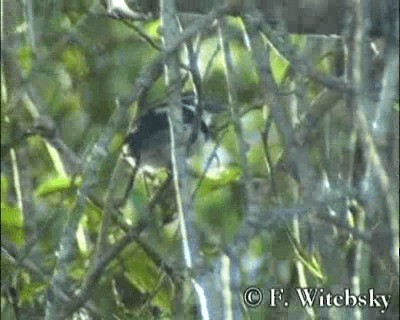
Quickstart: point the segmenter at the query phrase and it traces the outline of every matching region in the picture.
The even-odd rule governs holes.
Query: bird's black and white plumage
[[[133,166],[137,168],[148,168],[157,169],[170,166],[171,158],[169,123],[167,114],[168,110],[166,104],[161,104],[138,119],[136,125],[131,132],[128,133],[123,148],[123,153],[127,161]],[[193,102],[194,96],[183,96],[182,103],[183,128],[184,132],[188,136],[183,140],[187,141],[192,132],[192,128],[196,118],[196,110]],[[202,118],[195,141],[189,147],[189,154],[193,153],[203,145],[209,134],[206,122]]]

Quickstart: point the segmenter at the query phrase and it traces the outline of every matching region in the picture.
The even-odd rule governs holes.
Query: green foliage
[[[200,190],[200,195],[205,196],[211,192],[228,186],[240,180],[241,175],[241,171],[239,167],[232,166],[220,171],[214,173],[214,174],[206,176],[202,182]]]
[[[85,57],[82,51],[75,47],[70,47],[64,51],[63,51],[61,59],[67,70],[70,74],[80,80],[88,76],[89,71],[87,62]]]
[[[279,228],[277,231],[276,229],[274,233],[268,240],[268,250],[276,260],[284,260],[289,259],[293,257],[293,252],[292,247],[288,239],[286,232],[285,233],[285,228]]]
[[[271,50],[270,57],[271,68],[272,74],[276,83],[279,85],[283,83],[286,79],[288,77],[288,73],[290,69],[290,63],[275,50]]]
[[[80,178],[72,178],[60,176],[56,176],[48,179],[40,184],[37,189],[36,191],[37,195],[43,197],[62,192],[71,191],[72,188],[75,188],[79,186],[82,182]]]
[[[161,24],[160,20],[156,20],[152,21],[146,22],[144,26],[148,35],[153,39],[155,39],[159,41],[161,41],[161,36],[160,32]]]
[[[51,29],[55,34],[60,33],[67,31],[68,32],[72,26],[71,23],[71,21],[69,17],[65,15],[62,15],[56,14],[50,19],[50,23],[49,26]]]
[[[21,67],[24,72],[28,73],[31,71],[32,67],[32,54],[33,54],[31,49],[29,46],[25,46],[19,49],[19,60]]]
[[[2,154],[1,193],[1,234],[12,246],[2,248],[2,284],[1,315],[6,319],[15,319],[8,291],[10,287],[18,287],[19,306],[24,312],[20,319],[42,318],[54,270],[64,249],[60,247],[60,239],[66,231],[71,232],[71,250],[67,274],[69,292],[77,292],[91,268],[102,262],[92,260],[97,251],[101,227],[108,227],[106,238],[108,244],[100,254],[102,258],[116,247],[139,223],[144,226],[103,270],[90,294],[87,312],[95,319],[173,319],[178,297],[183,299],[188,310],[193,308],[194,294],[179,297],[182,282],[190,282],[189,276],[198,271],[196,264],[190,271],[184,268],[179,223],[176,218],[176,195],[173,187],[168,188],[153,208],[148,208],[167,177],[167,170],[162,170],[150,177],[137,173],[134,187],[123,206],[113,206],[110,222],[107,217],[109,185],[129,123],[147,111],[150,103],[164,98],[167,92],[164,74],[152,84],[142,105],[136,102],[129,106],[123,103],[135,94],[133,85],[143,81],[142,73],[161,53],[134,30],[131,22],[108,18],[93,0],[73,1],[33,1],[33,29],[24,11],[11,19],[13,32],[5,34],[6,49],[1,82],[2,103],[2,148],[17,150],[17,162],[10,161],[9,152]],[[308,285],[336,286],[360,239],[348,232],[358,228],[357,220],[351,215],[340,219],[348,228],[335,228],[317,218],[321,213],[299,213],[300,235],[299,240],[288,230],[286,222],[293,222],[292,209],[320,205],[324,201],[318,186],[311,193],[302,181],[297,181],[288,163],[288,147],[278,133],[292,124],[279,123],[273,118],[266,140],[266,122],[273,106],[266,105],[265,88],[260,88],[260,80],[244,30],[242,17],[227,17],[228,35],[234,68],[234,79],[250,177],[248,183],[253,189],[251,206],[259,211],[255,225],[247,226],[248,212],[244,211],[243,171],[238,141],[228,103],[225,61],[218,32],[206,31],[198,39],[198,60],[204,96],[220,103],[222,111],[211,116],[213,139],[227,129],[218,150],[222,156],[214,160],[208,172],[203,172],[207,155],[199,153],[192,161],[190,167],[195,173],[193,187],[200,183],[194,197],[195,224],[199,231],[199,256],[206,261],[199,272],[218,274],[217,270],[208,267],[217,265],[240,231],[253,232],[241,257],[241,285],[279,286],[298,287],[298,265],[303,266]],[[348,130],[354,127],[342,100],[307,129],[317,135],[295,147],[308,148],[308,159],[319,183],[321,172],[327,173],[334,196],[345,188],[339,184],[346,174],[339,169],[347,160],[345,152],[353,150]],[[295,97],[292,87],[305,85],[297,94],[304,97],[304,106],[298,105],[297,117],[306,114],[323,87],[320,83],[295,71],[289,59],[271,47],[269,61],[273,78],[278,88],[279,111],[288,112]],[[359,277],[363,286],[385,286],[396,282],[382,249],[387,243],[375,235],[385,234],[380,204],[374,202],[374,215],[366,220],[374,230],[359,230],[367,238],[371,233],[373,241],[365,241]],[[290,35],[290,44],[299,58],[306,57],[317,71],[327,75],[334,73],[339,54],[336,39],[316,39],[302,35]],[[51,145],[54,137],[43,137],[36,133],[34,125],[37,114],[53,117],[57,130],[57,138],[84,163],[86,172],[74,177],[62,171],[65,154]],[[117,98],[126,114],[125,122],[112,133],[111,143],[100,150],[106,160],[92,168],[92,155],[115,119],[110,117],[121,111],[115,102]],[[158,45],[162,47],[160,19],[133,22]],[[304,309],[277,315],[270,309],[261,307],[248,313],[251,319],[304,317]],[[193,90],[192,80],[188,74],[186,53],[182,44],[180,53],[185,90]],[[64,229],[77,212],[84,214],[74,230]],[[395,190],[397,180],[389,174],[373,173],[379,178],[384,177]],[[81,190],[87,174],[93,174],[92,184]],[[382,162],[389,167],[396,149]],[[397,100],[390,111],[398,116],[399,104]],[[355,156],[351,165],[360,170],[360,162]],[[193,309],[187,318],[195,318]],[[99,315],[91,314],[93,308]]]
[[[24,220],[22,214],[20,210],[17,206],[10,204],[7,200],[9,192],[9,183],[7,178],[2,175],[1,178],[1,229],[2,235],[6,236],[8,240],[13,242],[18,245],[23,245],[25,241],[24,236]]]
[[[221,175],[213,178],[206,178],[201,187],[199,195],[196,199],[195,206],[198,222],[205,234],[208,242],[217,244],[226,242],[230,240],[237,230],[239,226],[240,218],[241,203],[240,198],[236,195],[240,194],[239,187],[237,182],[241,174],[238,168],[234,167],[223,171]]]
[[[230,127],[229,125],[227,132],[224,137],[223,140],[223,145],[226,150],[233,159],[238,163],[239,163],[239,151],[238,144],[234,130],[233,125],[231,125]]]
[[[294,253],[296,258],[300,261],[307,271],[311,273],[312,276],[320,282],[326,282],[326,276],[324,273],[321,262],[318,256],[314,254],[309,253],[306,249],[301,246],[290,231],[288,231],[287,234],[289,238],[292,245],[292,249]]]
[[[9,182],[7,177],[3,175],[1,175],[0,180],[1,198],[4,202],[4,199],[7,199],[7,197],[9,189]]]
[[[120,262],[116,266],[116,272],[121,273],[121,267],[126,270],[123,273],[132,286],[136,288],[140,291],[149,293],[156,292],[153,302],[162,308],[171,308],[171,293],[172,288],[170,283],[167,281],[161,281],[163,277],[162,271],[146,253],[146,252],[139,247],[135,247],[128,250],[124,253]]]
[[[28,275],[25,275],[26,285],[24,285],[20,292],[20,298],[22,303],[25,304],[33,304],[40,295],[44,294],[47,288],[45,284],[42,282],[35,281],[31,279],[30,280]]]
[[[1,204],[1,232],[9,239],[13,242],[18,245],[24,245],[23,217],[21,211],[17,207],[9,205],[3,202]]]
[[[267,173],[264,152],[264,148],[261,143],[258,143],[258,144],[250,148],[249,152],[248,153],[249,165],[251,169],[253,175],[258,177],[262,176],[266,176]]]

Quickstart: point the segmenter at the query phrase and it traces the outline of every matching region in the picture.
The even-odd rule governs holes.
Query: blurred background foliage
[[[160,53],[135,32],[129,24],[108,18],[95,1],[87,0],[5,1],[3,5],[1,131],[2,155],[1,162],[1,235],[8,250],[2,250],[1,270],[2,286],[1,306],[3,319],[16,319],[16,307],[22,319],[42,319],[51,274],[57,259],[58,245],[68,211],[74,206],[77,188],[83,183],[78,175],[62,174],[57,167],[57,160],[42,137],[35,135],[24,136],[33,126],[37,114],[50,117],[64,143],[83,160],[104,130],[116,106],[114,99],[131,95],[134,83],[145,66],[152,63]],[[165,202],[154,210],[158,226],[145,232],[142,241],[152,247],[163,260],[157,261],[148,249],[134,242],[116,258],[105,271],[90,301],[96,313],[90,315],[95,319],[173,319],[175,280],[164,269],[164,264],[172,263],[181,254],[176,222],[161,225],[167,210],[174,212],[172,193]],[[266,211],[277,205],[290,206],[297,203],[299,190],[294,177],[286,170],[278,170],[284,158],[284,147],[274,123],[271,127],[268,144],[272,163],[267,164],[262,136],[269,111],[259,99],[259,80],[244,37],[240,18],[228,18],[230,39],[237,79],[238,96],[243,114],[242,120],[248,151],[249,168],[256,185],[258,205]],[[327,225],[315,225],[325,242],[317,248],[296,248],[287,236],[287,223],[277,223],[272,231],[261,233],[252,239],[243,268],[243,283],[259,285],[263,287],[292,287],[297,285],[294,261],[301,259],[311,267],[306,272],[310,286],[333,286],[344,269],[346,236],[341,245]],[[239,228],[242,218],[239,179],[243,173],[239,165],[237,143],[228,111],[213,116],[212,125],[215,135],[226,129],[218,152],[221,164],[212,164],[211,174],[205,177],[196,193],[195,204],[197,222],[204,237],[202,251],[211,260],[230,241]],[[211,32],[203,35],[198,63],[203,76],[215,51],[216,55],[203,81],[204,95],[223,106],[228,105],[224,62],[217,33]],[[89,259],[94,249],[103,213],[97,204],[89,203],[77,233],[73,272],[70,277],[78,283],[86,273]],[[310,59],[317,69],[326,74],[336,74],[337,41],[316,39],[302,35],[291,35],[291,42]],[[121,209],[121,218],[128,226],[137,223],[152,194],[165,178],[165,171],[146,182],[140,177],[125,207]],[[284,92],[293,76],[290,63],[273,49],[270,56],[273,78]],[[160,20],[137,23],[155,43],[161,46]],[[100,199],[104,194],[115,162],[110,161],[101,168],[98,177]],[[191,161],[199,178],[214,144],[210,142],[203,155],[198,155]],[[161,77],[151,89],[148,97],[149,103],[166,97],[164,81]],[[251,319],[269,319],[285,317],[282,309],[266,318],[265,309],[260,308],[251,313]],[[125,132],[117,132],[109,151],[116,161]],[[311,102],[323,88],[309,80],[304,96]],[[117,241],[124,232],[117,223],[110,231],[110,242]],[[376,285],[367,269],[374,264],[366,261],[363,284]],[[271,164],[276,170],[276,190],[271,190]],[[317,168],[321,160],[318,147],[312,156]],[[132,104],[129,115],[145,112]],[[342,257],[340,261],[329,260],[327,256],[334,253]],[[305,311],[298,307],[292,312],[304,318]],[[189,80],[185,85],[186,91],[193,88]],[[384,266],[376,271],[379,280]],[[27,94],[31,103],[22,97]],[[32,7],[32,13],[28,9],[28,2]]]

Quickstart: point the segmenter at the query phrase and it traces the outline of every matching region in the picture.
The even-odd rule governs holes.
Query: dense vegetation
[[[269,24],[251,7],[229,6],[204,15],[181,19],[181,32],[172,17],[168,0],[154,14],[143,13],[144,20],[133,21],[128,14],[117,10],[124,1],[108,1],[108,9],[97,1],[2,1],[1,136],[1,314],[4,319],[282,319],[379,319],[381,308],[334,308],[302,307],[293,288],[311,287],[342,294],[346,287],[354,294],[366,294],[371,287],[376,293],[392,295],[384,319],[399,319],[398,202],[399,174],[398,31],[398,11],[392,1],[387,1],[387,20],[379,39],[369,37],[367,6],[349,5],[342,37],[286,33],[285,22]],[[172,103],[187,91],[196,92],[199,104],[209,116],[210,138],[203,149],[184,163],[181,149],[171,150],[180,162],[150,175],[134,171],[119,155],[128,128],[160,101]],[[255,309],[243,303],[242,292],[251,285],[263,289],[265,301]],[[291,307],[268,307],[269,288],[284,288]],[[179,132],[181,126],[177,105],[171,105],[173,132]],[[132,175],[137,174],[133,188],[129,189]]]

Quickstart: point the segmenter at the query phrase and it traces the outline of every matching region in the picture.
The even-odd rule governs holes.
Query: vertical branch
[[[16,153],[14,149],[11,149],[10,152],[12,167],[14,187],[16,196],[17,206],[18,208],[21,212],[23,215],[24,209],[22,198],[21,182],[20,178],[20,174]]]
[[[72,262],[76,232],[81,218],[83,214],[85,201],[83,197],[79,197],[73,211],[69,212],[66,225],[63,230],[59,247],[57,254],[57,264],[53,273],[53,275],[46,305],[45,320],[62,319],[61,311],[63,305],[62,292],[69,292],[70,284],[69,274],[70,268]]]
[[[186,264],[190,269],[193,265],[192,257],[187,240],[187,229],[184,215],[191,205],[187,200],[184,193],[188,190],[188,184],[186,162],[186,156],[184,148],[186,141],[184,141],[183,122],[181,111],[181,82],[179,70],[179,61],[176,53],[167,58],[165,67],[166,71],[166,81],[170,94],[168,98],[170,109],[169,118],[170,122],[171,148],[171,156],[173,168],[173,173],[180,224],[183,241],[183,251]],[[162,15],[163,39],[165,49],[168,50],[169,44],[171,40],[179,35],[179,30],[175,20],[175,5],[174,1],[162,1],[160,10]]]
[[[289,117],[284,107],[279,94],[277,86],[272,76],[271,68],[267,59],[265,59],[265,53],[263,41],[259,32],[261,28],[263,19],[259,12],[256,9],[254,1],[250,1],[245,3],[247,4],[246,13],[244,17],[244,21],[247,33],[249,37],[251,47],[254,60],[260,76],[261,87],[263,91],[263,96],[269,108],[280,135],[282,136],[289,162],[293,166],[292,170],[298,175],[303,193],[305,196],[305,201],[311,200],[315,186],[315,174],[314,169],[310,162],[309,155],[309,149],[306,143],[302,142],[297,136],[292,125]],[[302,68],[298,64],[297,68]]]
[[[347,256],[348,262],[349,273],[351,277],[350,280],[352,288],[352,292],[357,292],[357,294],[360,294],[361,278],[361,267],[363,256],[363,247],[364,245],[362,240],[356,237],[355,244],[349,249],[348,258]],[[365,213],[363,208],[358,205],[354,200],[353,202],[349,204],[349,210],[354,217],[356,230],[361,233],[364,233],[365,229],[364,227],[365,217]],[[350,316],[355,319],[362,319],[362,314],[360,308],[355,308],[348,311]]]
[[[32,0],[26,0],[26,4],[25,2],[26,8],[26,12],[27,20],[29,28],[29,38],[32,51],[35,52],[36,50],[36,38],[35,31],[34,22],[33,5]]]
[[[198,51],[195,51],[192,39],[185,42],[189,61],[190,71],[191,76],[193,81],[195,97],[197,101],[196,108],[196,116],[192,130],[190,139],[189,143],[196,140],[200,127],[203,111],[203,103],[204,99],[203,95],[201,77],[200,71],[198,65]]]
[[[299,114],[306,110],[305,104],[305,100],[306,86],[303,77],[298,74],[295,74],[292,81],[290,85],[290,90],[295,93],[291,95],[289,109],[290,107],[289,118],[291,123],[293,127],[299,122]],[[305,268],[303,263],[300,259],[296,259],[295,264],[298,279],[298,283],[300,288],[307,288],[309,285],[307,279]],[[295,240],[298,244],[301,244],[300,225],[299,216],[295,214],[292,222],[293,236]],[[310,319],[315,319],[316,315],[314,309],[308,306],[304,309]],[[308,233],[313,234],[312,225],[310,222],[310,217],[308,216],[306,217],[307,221]],[[313,246],[312,239],[311,235],[309,241],[309,246],[312,247]]]
[[[374,177],[379,187],[380,196],[382,199],[382,204],[383,214],[386,220],[388,231],[388,237],[390,240],[390,254],[392,262],[396,269],[397,275],[399,272],[399,258],[397,250],[398,250],[399,240],[398,232],[395,231],[398,229],[398,204],[395,199],[396,197],[395,192],[390,184],[390,179],[384,168],[370,132],[367,119],[361,111],[357,111],[357,122],[359,129],[359,136],[364,149],[365,149],[365,157],[369,160],[368,164],[375,175]]]
[[[269,60],[265,58],[265,53],[263,41],[259,32],[263,18],[256,8],[255,1],[247,1],[245,9],[244,22],[251,48],[253,59],[256,65],[260,79],[263,96],[270,111],[279,132],[283,139],[289,164],[293,165],[292,171],[298,176],[303,193],[305,202],[309,201],[313,196],[315,176],[314,170],[309,159],[309,149],[306,143],[300,141],[295,134],[291,119],[287,112],[285,105],[279,94],[277,86],[273,78]],[[306,285],[303,267],[298,265],[298,273],[301,278],[300,285]],[[297,217],[293,222],[293,226],[297,236],[299,238]],[[312,310],[308,309],[307,311],[311,317],[315,316]],[[280,38],[282,48],[286,43]],[[297,68],[305,68],[298,65]]]
[[[228,256],[222,254],[221,259],[221,273],[220,277],[221,281],[221,288],[223,300],[223,320],[234,320],[233,314],[232,301],[231,279],[230,266],[230,260]]]
[[[256,207],[252,198],[252,191],[251,178],[246,155],[246,144],[243,135],[243,130],[241,122],[241,116],[237,94],[238,89],[236,82],[237,77],[234,68],[231,49],[229,43],[229,33],[225,18],[220,18],[219,23],[220,43],[224,55],[225,69],[225,74],[228,91],[228,95],[231,117],[238,146],[239,157],[239,161],[243,174],[240,180],[240,185],[242,197],[242,210],[244,214],[244,223],[239,233],[235,238],[233,244],[229,250],[229,257],[232,261],[231,266],[230,287],[233,292],[239,292],[241,283],[240,270],[240,262],[242,254],[248,243],[245,239],[249,232],[250,223],[255,221],[256,213]],[[224,314],[234,314],[235,320],[241,317],[240,301],[236,298],[228,303],[227,297],[233,297],[225,294],[224,299]]]
[[[314,186],[315,172],[309,160],[309,149],[307,145],[299,140],[295,133],[293,126],[284,106],[284,103],[280,97],[277,86],[273,78],[271,69],[268,62],[265,58],[264,51],[264,44],[258,29],[261,27],[261,23],[263,19],[255,8],[254,1],[245,2],[248,6],[247,12],[244,17],[244,21],[247,33],[249,37],[253,58],[256,64],[260,78],[261,87],[263,91],[264,98],[270,110],[278,130],[284,141],[285,147],[289,161],[293,165],[295,170],[299,176],[301,187],[308,198],[313,190]]]
[[[37,233],[36,218],[37,213],[35,209],[33,198],[33,184],[30,164],[28,158],[28,151],[25,147],[19,150],[12,149],[10,150],[11,160],[13,164],[14,179],[20,179],[18,183],[14,180],[15,182],[16,193],[18,206],[24,218],[25,241],[30,242],[36,238]]]
[[[171,158],[179,221],[182,240],[182,246],[185,265],[189,270],[200,262],[200,257],[197,256],[199,249],[197,232],[195,226],[195,215],[191,195],[186,160],[186,148],[187,143],[183,129],[183,122],[181,106],[181,81],[179,69],[179,61],[177,53],[173,53],[165,61],[166,81],[168,88],[171,93],[168,99],[170,109],[168,118],[170,130],[171,150]],[[170,51],[175,39],[180,36],[179,27],[176,19],[175,0],[163,0],[161,4],[160,12],[162,21],[164,50],[168,52]],[[210,319],[204,287],[193,277],[191,281],[197,295],[199,307],[202,319]]]
[[[298,277],[298,281],[300,288],[307,288],[308,286],[305,269],[302,261],[298,259],[297,258],[295,264],[296,268]],[[300,236],[300,232],[299,219],[298,215],[295,215],[293,219],[292,225],[293,227],[293,236],[297,243],[299,244],[301,243]],[[311,319],[315,319],[316,315],[315,316],[315,311],[309,306],[308,305],[305,309],[306,312],[310,318]]]
[[[374,95],[373,97],[374,86],[371,69],[372,62],[368,36],[371,24],[371,5],[370,1],[366,1],[354,0],[354,56],[353,79],[356,92],[354,99],[355,124],[358,131],[358,135],[363,149],[363,155],[366,162],[367,171],[363,179],[363,200],[365,200],[367,209],[372,213],[376,205],[375,201],[371,201],[372,198],[379,199],[382,206],[384,216],[386,221],[385,230],[389,235],[390,243],[390,255],[398,271],[398,233],[394,234],[394,230],[398,227],[398,212],[395,204],[393,200],[394,196],[390,189],[390,182],[382,164],[381,156],[376,149],[370,133],[370,124],[369,122],[372,118]],[[353,264],[351,269],[350,278],[353,292],[359,295],[362,286],[360,282],[362,269],[363,251],[358,239],[354,249]],[[378,182],[380,188],[378,197],[373,189],[374,182]],[[356,319],[361,319],[362,315],[360,311],[354,311],[353,316]],[[373,193],[366,197],[365,191]],[[363,229],[363,222],[359,227]]]
[[[237,76],[235,73],[228,37],[229,31],[225,19],[221,18],[219,21],[219,27],[221,46],[223,51],[225,63],[225,74],[228,91],[228,96],[230,107],[230,111],[235,133],[237,139],[239,155],[239,160],[243,173],[243,177],[241,180],[241,185],[243,197],[243,212],[247,215],[251,214],[250,210],[251,184],[250,174],[246,157],[246,144],[243,135],[243,128],[242,128],[240,111],[237,94],[238,89],[236,83]]]
[[[350,129],[350,137],[349,142],[350,144],[348,152],[351,152],[351,157],[345,160],[350,165],[345,175],[346,180],[348,186],[352,184],[352,179],[354,167],[354,156],[356,141],[356,126],[355,115],[359,112],[370,109],[365,107],[369,102],[367,96],[367,82],[365,78],[367,75],[364,68],[367,61],[367,48],[368,40],[366,37],[367,21],[368,17],[365,10],[368,5],[364,5],[368,1],[364,1],[364,4],[359,0],[354,0],[349,9],[353,17],[348,46],[346,53],[347,59],[352,62],[346,66],[346,72],[350,78],[349,80],[354,84],[355,90],[355,95],[347,98],[349,115],[351,120],[349,125],[354,127]],[[362,252],[362,244],[361,240],[356,240],[357,242],[352,251],[350,251],[352,264],[349,271],[351,289],[356,295],[360,294],[360,279]],[[361,309],[355,308],[351,314],[354,319],[362,319]]]
[[[357,136],[355,116],[357,105],[357,100],[354,93],[345,93],[345,109],[347,117],[344,121],[344,130],[347,141],[343,150],[343,166],[340,168],[343,174],[344,182],[349,189],[353,184],[353,177],[356,143]],[[344,70],[344,77],[347,82],[354,86],[354,79],[356,75],[355,70],[355,65],[357,61],[355,47],[356,47],[355,38],[355,34],[356,30],[355,25],[355,7],[353,2],[348,2],[346,10],[346,24],[343,36]],[[359,273],[360,251],[362,244],[360,240],[356,240],[357,244],[350,249],[347,258],[349,263],[347,264],[349,281],[353,291],[360,292]],[[347,316],[352,317],[356,319],[360,319],[361,313],[359,309],[347,310]],[[351,214],[347,208],[341,208],[343,212],[341,216],[343,220],[347,221]]]

